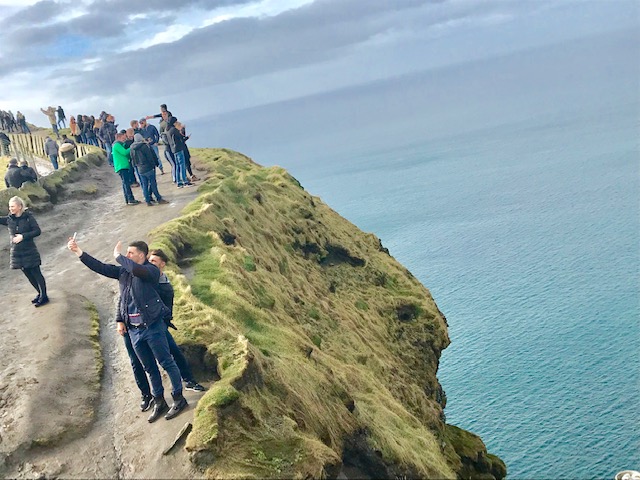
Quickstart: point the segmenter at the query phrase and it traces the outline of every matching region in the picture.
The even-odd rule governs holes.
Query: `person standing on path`
[[[125,344],[129,357],[136,383],[141,393],[141,399],[140,408],[143,412],[149,409],[153,402],[150,386],[143,367],[134,350],[129,334],[125,333],[123,336]],[[172,317],[174,291],[167,277],[162,271],[168,262],[168,258],[162,250],[156,249],[149,252],[148,261],[157,266],[160,271],[158,293],[161,299],[171,312],[170,316],[165,319],[169,326],[175,328],[170,321]],[[175,340],[167,329],[166,335],[170,351],[180,371],[184,384],[184,389],[200,392],[207,390],[196,381],[188,362]]]
[[[158,143],[160,139],[160,135],[156,127],[152,124],[148,124],[146,118],[141,118],[139,122],[141,132],[143,136],[147,142],[154,152],[158,160],[158,166],[160,170],[162,175],[164,175],[164,171],[159,152]]]
[[[151,148],[146,142],[140,133],[134,134],[134,142],[130,149],[131,162],[137,170],[140,180],[143,193],[147,206],[152,206],[152,193],[155,197],[157,202],[161,204],[170,203],[163,199],[158,190],[155,170],[158,160],[155,154]]]
[[[41,307],[49,302],[46,286],[46,282],[41,272],[41,258],[33,239],[41,234],[41,230],[35,218],[27,208],[21,197],[15,196],[9,200],[9,216],[0,216],[0,225],[7,225],[11,237],[10,259],[10,269],[21,269],[38,294],[32,301],[35,307]]]
[[[115,172],[121,177],[122,186],[126,204],[129,205],[135,205],[141,203],[134,198],[131,186],[131,176],[130,149],[125,147],[124,144],[127,137],[123,130],[116,135],[116,141],[113,145],[112,150],[113,164]]]
[[[47,110],[41,109],[43,108],[40,109],[42,113],[46,114],[52,127],[53,132],[55,133],[58,139],[60,138],[56,117],[56,110],[53,106],[49,106]]]
[[[179,131],[175,126],[177,119],[174,117],[170,117],[167,121],[167,126],[166,137],[174,157],[176,169],[176,178],[177,186],[180,188],[187,186],[192,186],[192,184],[187,178],[186,174],[185,155],[184,151],[186,147],[184,141],[183,137]]]
[[[59,148],[57,142],[50,137],[46,137],[45,146],[44,144],[45,149],[45,153],[49,158],[53,166],[54,170],[58,170],[59,166],[58,165],[58,158]]]
[[[170,421],[189,405],[184,397],[180,372],[170,352],[166,336],[167,326],[164,320],[170,314],[169,310],[160,298],[157,290],[160,273],[158,268],[147,260],[148,246],[143,240],[130,243],[125,256],[121,254],[121,242],[117,243],[114,249],[114,258],[119,265],[105,264],[81,250],[74,238],[69,238],[67,247],[78,256],[83,264],[96,273],[119,281],[120,291],[116,320],[118,333],[123,336],[128,333],[134,350],[149,378],[153,400],[153,411],[147,421],[153,422],[168,410],[164,418]],[[156,360],[165,371],[171,380],[173,404],[170,409],[164,398],[164,389]]]

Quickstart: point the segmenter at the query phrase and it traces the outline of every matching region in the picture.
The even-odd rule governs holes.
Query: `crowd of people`
[[[188,404],[182,393],[184,388],[195,391],[205,391],[204,387],[197,382],[186,359],[167,328],[172,327],[174,291],[164,270],[169,260],[163,250],[151,250],[144,241],[131,242],[124,255],[119,241],[114,250],[115,265],[103,263],[80,249],[75,235],[68,240],[67,246],[90,270],[109,278],[117,279],[121,287],[116,316],[118,333],[123,336],[141,398],[140,411],[153,410],[147,421],[153,422],[163,415],[168,420],[179,414]],[[113,115],[103,112],[96,118],[86,115],[70,116],[69,123],[72,139],[60,134],[58,127],[66,118],[61,107],[40,110],[47,115],[60,144],[50,136],[46,139],[45,150],[56,170],[59,151],[79,142],[93,145],[105,149],[109,163],[120,177],[126,204],[133,205],[141,203],[133,197],[132,186],[141,186],[147,205],[169,203],[159,194],[155,171],[157,167],[165,174],[158,147],[161,140],[164,144],[164,157],[170,166],[173,183],[179,188],[190,187],[197,178],[192,171],[185,129],[163,103],[160,113],[131,121],[129,128],[119,130]],[[50,302],[41,268],[41,258],[34,240],[42,233],[35,218],[21,197],[15,196],[9,200],[9,215],[0,217],[0,225],[7,225],[10,236],[10,268],[21,270],[38,294],[32,301],[36,309]],[[19,188],[25,183],[37,180],[37,173],[24,162],[11,158],[5,178],[5,186]],[[173,403],[170,407],[166,402],[158,364],[165,370],[171,382]],[[147,121],[155,118],[160,118],[159,129]]]

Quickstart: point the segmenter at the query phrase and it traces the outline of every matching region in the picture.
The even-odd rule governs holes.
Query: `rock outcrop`
[[[193,363],[218,379],[197,406],[192,429],[185,445],[193,459],[210,477],[307,478],[346,476],[433,478],[503,478],[507,471],[501,459],[489,454],[479,437],[446,423],[444,412],[446,397],[436,375],[441,352],[449,343],[446,320],[426,288],[389,254],[375,235],[363,232],[309,193],[281,167],[264,168],[237,152],[207,149],[194,152],[212,174],[199,188],[200,195],[180,217],[152,231],[152,247],[162,247],[173,260],[169,273],[176,290],[175,321],[179,328],[175,338],[183,344]]]

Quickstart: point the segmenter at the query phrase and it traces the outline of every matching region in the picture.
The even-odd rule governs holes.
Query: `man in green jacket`
[[[131,174],[130,149],[125,147],[124,143],[126,140],[126,132],[123,130],[116,134],[116,141],[113,145],[112,150],[113,163],[115,172],[119,174],[121,178],[124,196],[127,205],[135,205],[141,203],[134,198],[131,186]]]

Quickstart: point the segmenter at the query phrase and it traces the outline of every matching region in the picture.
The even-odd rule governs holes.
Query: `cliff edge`
[[[211,175],[198,189],[199,196],[178,217],[150,232],[151,246],[163,248],[173,260],[169,275],[176,290],[175,322],[179,329],[174,335],[198,368],[218,378],[196,407],[193,428],[185,444],[193,462],[210,477],[243,478],[399,477],[424,478],[505,478],[507,468],[499,458],[488,453],[480,437],[445,423],[446,396],[436,376],[441,351],[449,344],[446,321],[427,289],[390,255],[378,238],[357,228],[309,193],[281,167],[264,168],[241,154],[227,150],[198,149],[193,152]]]

